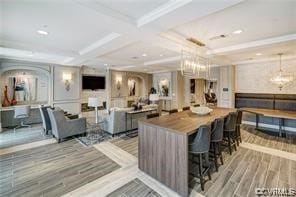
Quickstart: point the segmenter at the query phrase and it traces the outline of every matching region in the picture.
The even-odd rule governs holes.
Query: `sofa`
[[[86,118],[69,119],[64,115],[64,111],[58,108],[54,109],[49,108],[47,109],[51,124],[52,129],[52,133],[53,135],[58,141],[59,142],[64,138],[80,134],[85,134],[86,132]]]
[[[108,114],[104,118],[104,130],[113,135],[126,131],[126,112],[131,111],[134,109],[132,108],[113,108],[111,109],[110,109]],[[139,128],[138,127],[138,121],[142,119],[146,119],[146,116],[152,112],[142,112],[144,113],[133,114],[132,117],[132,126],[131,123],[131,118],[129,114],[127,117],[127,130],[131,130]],[[153,109],[157,110],[159,106],[155,105],[148,105],[143,108],[144,109]]]

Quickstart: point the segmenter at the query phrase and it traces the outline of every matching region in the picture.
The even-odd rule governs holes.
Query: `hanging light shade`
[[[293,73],[285,72],[282,67],[282,63],[281,60],[282,54],[279,54],[279,59],[280,67],[279,71],[270,78],[270,82],[278,86],[280,90],[284,89],[282,88],[289,85],[294,81],[294,77]]]
[[[203,78],[205,79],[209,77],[210,73],[210,63],[209,59],[199,56],[196,54],[190,52],[184,51],[182,51],[181,58],[181,66],[180,64],[181,74],[184,76],[186,76],[194,78]]]

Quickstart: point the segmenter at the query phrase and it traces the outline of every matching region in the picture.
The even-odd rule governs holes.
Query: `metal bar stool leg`
[[[200,175],[199,179],[200,177],[200,182],[202,191],[204,191],[204,182],[203,175],[203,171],[202,162],[203,164],[202,159],[202,154],[199,154],[199,177]]]
[[[223,166],[224,163],[222,153],[221,146],[221,142],[219,142],[218,145],[218,150],[220,158],[220,161]]]

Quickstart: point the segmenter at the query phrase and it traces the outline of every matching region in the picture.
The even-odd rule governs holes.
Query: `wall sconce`
[[[68,92],[70,89],[70,82],[72,79],[72,74],[70,73],[63,73],[63,79],[65,86],[65,88]]]
[[[118,90],[120,90],[122,82],[122,76],[117,76],[116,79],[116,85]]]

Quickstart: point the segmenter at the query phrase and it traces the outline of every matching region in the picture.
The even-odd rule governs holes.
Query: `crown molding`
[[[257,60],[252,60],[240,61],[234,62],[231,64],[235,65],[239,65],[252,64],[264,63],[269,62],[279,62],[279,57],[277,56],[270,58],[259,59]],[[294,55],[292,56],[284,56],[282,57],[282,61],[285,61],[296,60],[296,56]]]
[[[81,5],[86,7],[106,16],[111,17],[115,19],[132,25],[136,25],[136,21],[137,22],[135,18],[128,16],[117,11],[103,4],[99,1],[89,0],[73,0],[76,2]]]
[[[170,1],[160,6],[148,13],[144,15],[137,20],[137,27],[140,27],[157,19],[183,6],[193,1],[191,0],[170,0]]]
[[[27,61],[40,62],[45,63],[49,63],[60,64],[66,59],[74,58],[72,57],[64,56],[47,53],[33,52],[34,51],[16,49],[12,48],[0,47],[0,56],[1,58],[12,59]]]
[[[104,37],[91,44],[80,50],[79,49],[79,54],[82,55],[84,55],[89,52],[104,45],[121,36],[120,34],[112,32],[113,33],[111,33]]]
[[[156,60],[152,61],[144,62],[143,66],[144,65],[145,66],[158,64],[162,64],[170,62],[175,62],[181,59],[181,56],[173,56],[175,57],[171,57],[163,59]]]
[[[241,44],[231,46],[227,47],[220,48],[209,50],[207,51],[207,55],[220,55],[235,51],[243,50],[251,48],[259,47],[269,45],[281,43],[285,42],[292,41],[296,40],[296,34],[289,34],[287,35],[276,37],[260,40],[255,41]]]

